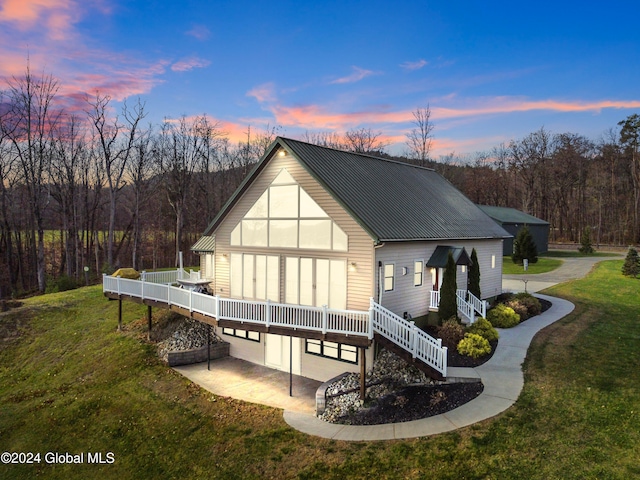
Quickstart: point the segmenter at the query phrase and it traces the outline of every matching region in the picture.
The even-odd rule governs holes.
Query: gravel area
[[[207,335],[208,327],[204,324],[196,320],[185,318],[178,321],[174,321],[169,323],[159,331],[155,333],[153,340],[157,341],[158,356],[165,361],[167,361],[167,354],[171,351],[181,351],[199,348],[207,345]],[[219,337],[215,336],[212,328],[211,343],[222,341]]]

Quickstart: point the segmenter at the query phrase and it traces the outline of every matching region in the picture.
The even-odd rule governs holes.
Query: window
[[[305,353],[325,357],[349,363],[358,364],[358,349],[354,346],[318,340],[306,339]]]
[[[222,328],[222,332],[226,335],[244,339],[256,342],[260,342],[260,333],[252,331],[241,330],[230,328]]]
[[[414,261],[414,286],[421,286],[423,283],[423,269],[424,269],[422,260],[418,260]]]
[[[492,255],[491,260],[491,268],[494,269],[495,269],[496,259],[495,255]]]
[[[464,273],[466,272],[466,267],[467,266],[463,265],[461,267],[461,272]]]
[[[395,265],[391,263],[384,265],[384,291],[392,291],[394,288],[394,270]]]
[[[348,251],[348,238],[346,234],[293,178],[284,167],[271,184],[249,210],[232,231],[230,237],[230,245],[235,246],[269,247]]]

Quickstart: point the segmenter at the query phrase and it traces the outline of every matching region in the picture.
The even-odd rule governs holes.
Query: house
[[[458,264],[459,308],[465,309],[467,274],[471,249],[476,248],[481,274],[482,298],[494,297],[502,292],[502,242],[511,236],[434,170],[361,154],[341,151],[279,137],[210,224],[202,237],[192,248],[201,257],[201,276],[209,281],[211,293],[220,297],[258,302],[266,301],[293,306],[322,307],[345,312],[366,312],[381,306],[399,317],[416,318],[437,309],[444,268],[450,251]],[[374,360],[371,340],[363,349],[351,336],[307,335],[297,329],[261,331],[250,324],[236,321],[218,324],[219,332],[231,345],[230,356],[323,381],[346,371],[357,371]],[[305,313],[304,307],[298,307],[298,317]]]
[[[478,205],[478,207],[495,221],[499,225],[505,230],[513,236],[505,239],[503,247],[503,256],[511,256],[513,253],[513,241],[522,227],[526,225],[532,236],[537,249],[538,253],[548,252],[549,223],[543,220],[513,208]]]

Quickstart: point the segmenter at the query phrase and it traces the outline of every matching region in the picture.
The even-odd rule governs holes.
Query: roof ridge
[[[350,154],[371,159],[400,165],[408,167],[413,167],[421,170],[434,171],[436,169],[421,166],[397,160],[389,159],[366,153],[356,152],[348,150],[343,150],[327,146],[320,145],[291,138],[279,136],[276,140],[279,139],[286,143],[291,141],[317,148],[334,151],[334,152]]]

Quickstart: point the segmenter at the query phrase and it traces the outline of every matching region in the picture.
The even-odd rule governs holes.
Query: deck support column
[[[119,296],[118,301],[118,328],[117,328],[119,332],[122,331],[122,298],[123,297]]]
[[[289,353],[290,353],[289,358],[289,396],[292,397],[292,384],[293,380],[292,373],[293,355],[292,350],[292,336],[289,336],[290,340]]]
[[[366,388],[366,350],[363,346],[360,349],[361,356],[360,383],[360,400],[365,400]]]
[[[207,324],[207,352],[208,353],[207,362],[208,362],[207,367],[208,371],[210,371],[211,353],[211,325]]]
[[[152,306],[148,304],[147,309],[147,315],[148,329],[147,340],[149,341],[151,340],[152,322]]]

